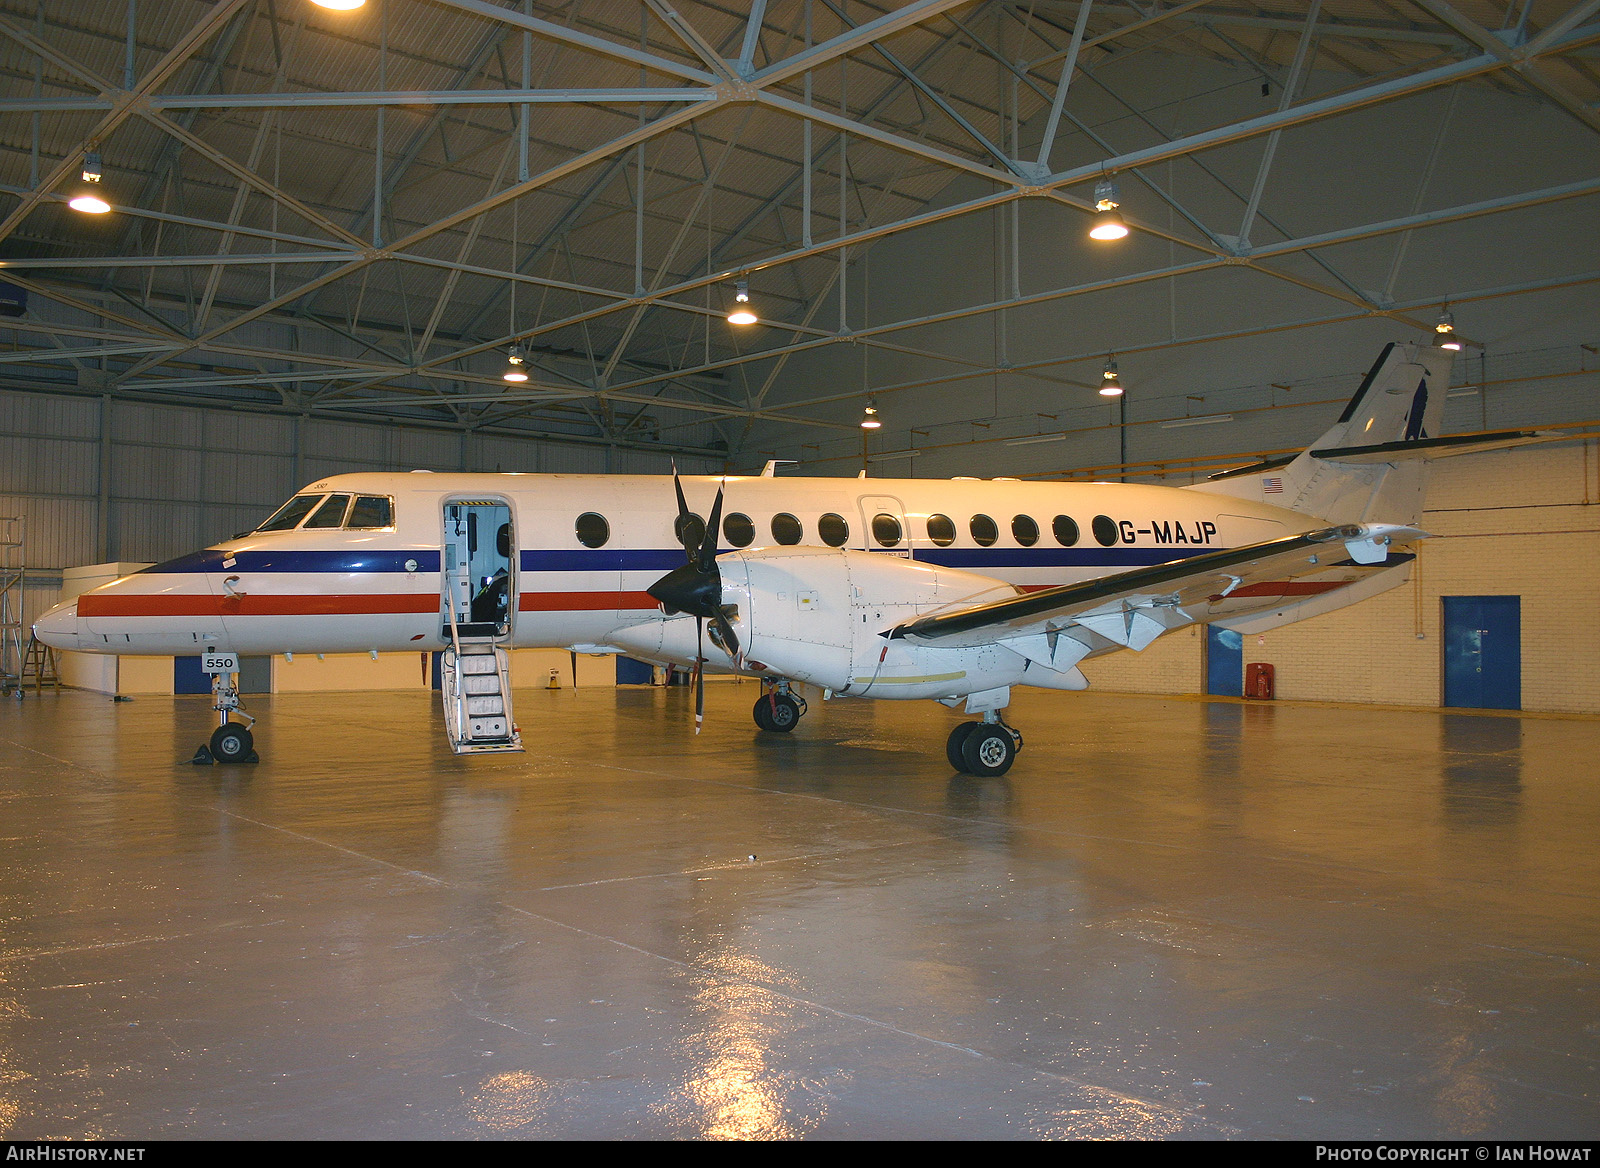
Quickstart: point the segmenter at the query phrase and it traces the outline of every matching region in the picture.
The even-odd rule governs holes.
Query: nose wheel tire
[[[1016,743],[1009,729],[1002,725],[990,723],[973,723],[961,747],[965,771],[979,777],[997,777],[1006,773],[1014,762],[1017,750]]]
[[[801,719],[801,710],[799,704],[786,694],[779,693],[774,695],[765,695],[758,699],[752,710],[755,723],[762,731],[785,733],[792,731]]]
[[[209,744],[210,751],[215,761],[223,763],[232,763],[245,761],[253,751],[253,736],[250,730],[241,725],[230,723],[218,727],[212,734]]]

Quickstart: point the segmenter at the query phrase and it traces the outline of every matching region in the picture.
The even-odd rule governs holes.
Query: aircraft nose
[[[79,646],[79,622],[77,610],[77,600],[56,605],[34,622],[33,633],[44,644],[60,650],[77,650]]]

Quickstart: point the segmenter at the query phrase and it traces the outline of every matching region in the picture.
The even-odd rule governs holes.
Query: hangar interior
[[[746,689],[713,692],[709,734],[688,737],[684,693],[617,689],[610,659],[523,650],[516,675],[540,743],[525,762],[456,760],[421,734],[429,669],[417,656],[272,659],[256,688],[280,722],[273,750],[249,776],[173,772],[211,717],[168,659],[60,663],[68,688],[5,702],[1,771],[22,857],[6,877],[0,979],[0,1133],[65,1135],[1310,1136],[1593,1135],[1594,1101],[1592,790],[1581,780],[1600,708],[1596,506],[1600,504],[1600,5],[1592,0],[910,0],[371,0],[345,11],[307,0],[0,0],[0,666],[21,675],[27,623],[86,583],[248,531],[306,482],[352,470],[754,474],[1187,483],[1304,448],[1332,424],[1384,344],[1458,338],[1444,433],[1538,430],[1547,442],[1439,461],[1409,582],[1362,604],[1225,645],[1198,628],[1086,664],[1091,694],[1032,694],[1029,765],[993,785],[945,778],[934,709],[834,702],[793,740],[750,747]],[[1466,700],[1449,690],[1451,637],[1510,638],[1516,685]],[[1274,666],[1277,705],[1238,702],[1245,664]],[[231,1005],[197,983],[236,975],[254,988]],[[351,994],[318,1014],[322,981]],[[192,1108],[164,1093],[207,1082]],[[1126,237],[1089,238],[1115,212]]]

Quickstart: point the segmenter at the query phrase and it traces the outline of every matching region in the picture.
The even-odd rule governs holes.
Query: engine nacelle
[[[829,689],[841,695],[899,699],[948,698],[1021,683],[1060,688],[1080,688],[1070,677],[1042,668],[1000,645],[940,648],[882,636],[891,627],[952,605],[964,606],[1014,596],[1015,588],[988,577],[875,552],[811,547],[778,547],[726,553],[718,558],[724,609],[740,640],[745,671],[777,675]],[[696,631],[694,617],[682,617],[619,629],[610,639],[620,647],[645,657],[694,659]],[[703,654],[711,668],[733,669],[735,665],[707,635]]]

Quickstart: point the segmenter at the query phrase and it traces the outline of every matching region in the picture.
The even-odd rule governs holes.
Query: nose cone
[[[33,634],[43,643],[53,648],[63,650],[79,650],[79,620],[77,610],[77,600],[55,605],[33,624]]]

